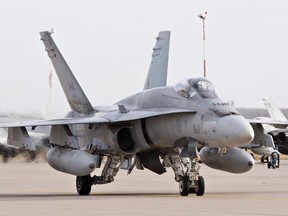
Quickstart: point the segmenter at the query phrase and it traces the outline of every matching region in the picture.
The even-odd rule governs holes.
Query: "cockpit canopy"
[[[189,78],[191,79],[186,79],[175,85],[174,88],[177,93],[183,97],[188,98],[186,99],[197,100],[203,98],[218,98],[218,97],[215,90],[213,85],[211,82],[204,78]]]

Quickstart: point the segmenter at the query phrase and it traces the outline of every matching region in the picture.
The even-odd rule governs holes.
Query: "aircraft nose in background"
[[[224,146],[229,147],[240,147],[251,142],[253,140],[254,136],[254,131],[251,125],[250,124],[243,116],[239,115],[231,115],[220,118],[217,123],[218,132],[221,137],[221,142]]]

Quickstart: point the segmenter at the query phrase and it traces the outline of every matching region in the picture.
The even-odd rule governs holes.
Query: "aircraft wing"
[[[171,114],[176,113],[193,113],[197,111],[185,109],[177,109],[163,108],[161,109],[152,109],[142,110],[130,111],[122,112],[124,111],[115,110],[107,112],[99,112],[86,116],[79,117],[45,120],[41,119],[37,120],[19,120],[13,119],[9,120],[8,118],[0,118],[0,128],[23,127],[51,126],[56,125],[62,125],[85,124],[109,123],[115,123],[119,122],[130,121],[156,116]]]
[[[259,119],[255,118],[257,119],[248,119],[249,123],[252,124],[263,124],[272,125],[277,128],[286,128],[288,125],[288,121],[283,121],[268,119]]]
[[[1,118],[0,120],[0,128],[20,127],[32,127],[43,126],[62,125],[78,124],[93,123],[105,123],[110,122],[106,119],[104,119],[100,117],[94,116],[84,116],[86,117],[70,118],[55,119],[47,120],[40,119],[38,120],[34,120],[22,121],[24,120],[12,121],[6,120],[3,122]]]

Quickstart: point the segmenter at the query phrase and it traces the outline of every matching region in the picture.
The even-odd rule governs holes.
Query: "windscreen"
[[[193,79],[187,79],[182,81],[174,86],[175,91],[180,95],[183,97],[190,99],[195,100],[203,98],[216,98],[218,97],[215,90],[213,85],[211,82],[204,78],[199,78],[195,79],[191,78]]]

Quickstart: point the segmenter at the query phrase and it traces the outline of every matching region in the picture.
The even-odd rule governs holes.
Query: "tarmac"
[[[198,198],[194,193],[186,197],[179,196],[178,185],[174,180],[174,172],[169,168],[166,173],[160,176],[147,170],[142,171],[136,169],[128,176],[126,170],[120,170],[113,183],[105,185],[96,185],[92,187],[92,193],[88,196],[79,196],[76,191],[75,176],[59,172],[50,167],[46,162],[38,162],[26,163],[19,161],[13,161],[8,163],[0,163],[0,215],[79,215],[83,216],[88,215],[118,215],[156,216],[163,215],[211,215],[215,216],[236,215],[270,215],[277,216],[288,215],[288,161],[281,161],[279,169],[268,169],[266,165],[257,163],[250,172],[242,174],[233,174],[211,169],[203,164],[200,173],[205,179],[206,190],[204,196]],[[97,170],[94,174],[99,174]]]

